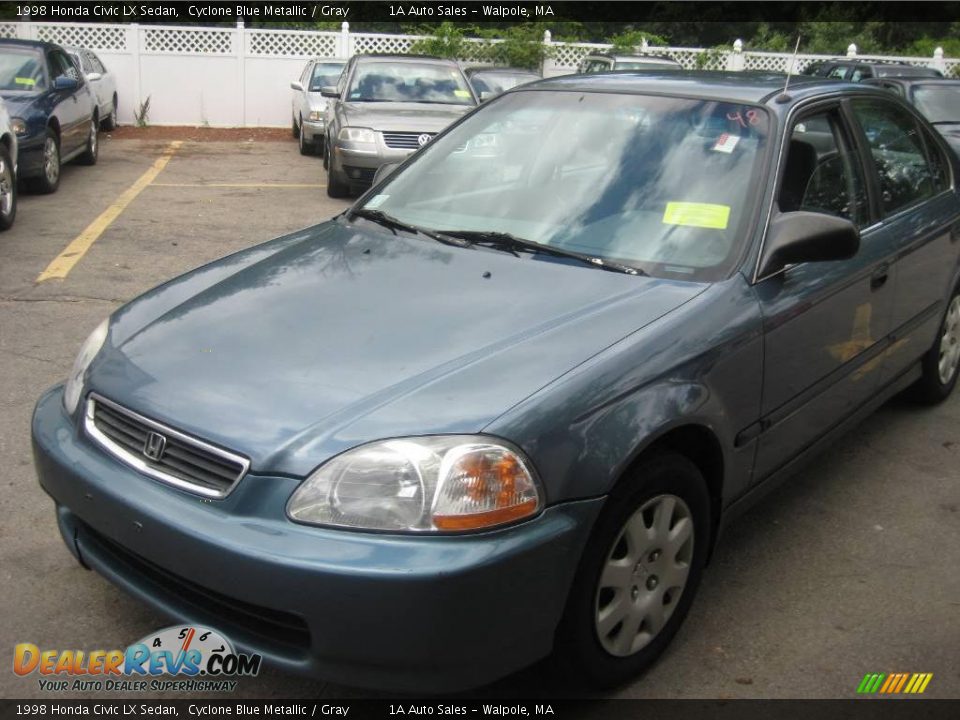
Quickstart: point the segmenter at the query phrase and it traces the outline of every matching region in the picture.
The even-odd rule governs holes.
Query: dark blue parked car
[[[960,360],[960,171],[941,138],[915,110],[883,89],[797,77],[784,94],[782,78],[702,73],[643,75],[618,74],[555,78],[505,92],[452,126],[335,219],[227,257],[167,283],[116,311],[86,341],[67,381],[39,399],[32,425],[40,484],[55,501],[61,534],[78,560],[163,612],[215,628],[284,669],[385,689],[451,690],[491,681],[550,654],[579,681],[615,685],[653,662],[688,613],[719,529],[765,490],[894,394],[907,389],[923,401],[940,402],[955,388]]]
[[[82,164],[91,165],[96,163],[98,152],[98,114],[95,97],[82,73],[63,49],[53,43],[5,39],[0,41],[0,93],[6,104],[19,144],[18,176],[39,193],[53,193],[59,185],[61,164],[75,158]]]

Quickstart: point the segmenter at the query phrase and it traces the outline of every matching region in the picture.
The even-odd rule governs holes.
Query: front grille
[[[256,605],[230,597],[204,587],[162,568],[107,538],[78,519],[81,532],[81,539],[93,544],[92,551],[111,566],[113,570],[156,597],[158,590],[187,617],[208,622],[228,633],[231,638],[242,640],[255,647],[269,647],[285,655],[301,655],[311,647],[310,631],[304,620],[297,615]]]
[[[435,133],[410,132],[383,132],[384,142],[388,147],[398,149],[417,149],[421,146],[419,139],[421,135],[427,135],[432,139]]]
[[[350,166],[344,165],[344,171],[351,184],[360,185],[360,184],[371,185],[376,173],[376,168]]]
[[[88,434],[106,450],[126,464],[147,475],[164,482],[212,498],[223,498],[244,475],[249,467],[248,460],[144,417],[102,397],[92,394],[87,402],[85,424]]]

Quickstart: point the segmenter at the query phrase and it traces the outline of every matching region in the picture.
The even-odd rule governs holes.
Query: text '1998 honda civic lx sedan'
[[[355,685],[436,691],[476,686],[551,655],[576,678],[600,685],[622,682],[657,658],[687,615],[719,528],[753,497],[896,392],[909,389],[925,401],[943,400],[955,386],[960,355],[960,208],[954,163],[941,138],[911,107],[882,89],[797,78],[784,94],[782,77],[696,73],[555,78],[506,92],[458,121],[337,218],[216,261],[157,288],[114,312],[86,341],[67,380],[40,398],[32,423],[40,484],[55,501],[60,531],[77,559],[164,613],[216,628],[276,666]]]

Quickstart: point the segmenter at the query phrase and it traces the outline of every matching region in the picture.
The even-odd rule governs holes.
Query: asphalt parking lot
[[[299,156],[295,142],[185,142],[177,148],[164,141],[114,140],[103,137],[99,164],[91,168],[66,166],[58,193],[52,196],[21,195],[15,228],[0,236],[0,512],[1,653],[12,653],[15,642],[31,642],[45,649],[120,648],[169,623],[75,562],[61,543],[50,499],[39,489],[32,466],[29,431],[33,403],[44,389],[65,377],[82,340],[112,310],[151,287],[202,263],[292,230],[323,221],[348,205],[326,197],[321,159]],[[866,672],[932,672],[925,696],[960,698],[960,393],[932,411],[895,399],[788,485],[768,497],[730,530],[715,554],[689,619],[658,665],[636,682],[610,695],[631,698],[712,698],[851,697]],[[265,670],[259,677],[241,681],[234,698],[363,697],[368,693]],[[540,666],[471,694],[554,698],[562,692]],[[7,698],[43,697],[35,675],[24,678],[0,671],[0,693]],[[165,153],[170,160],[134,198],[127,191]],[[82,255],[60,255],[72,240],[101,232]],[[37,281],[58,257],[72,267],[65,278]],[[95,223],[109,209],[121,209],[109,225]]]

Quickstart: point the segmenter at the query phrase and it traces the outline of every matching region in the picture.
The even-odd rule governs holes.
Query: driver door
[[[848,261],[800,263],[759,281],[755,286],[764,317],[765,349],[762,414],[754,477],[759,480],[766,478],[819,439],[870,399],[879,386],[884,347],[891,328],[894,285],[891,278],[893,266],[889,244],[869,228],[871,213],[868,205],[862,155],[856,152],[852,134],[838,103],[800,114],[787,137],[775,212],[810,211],[845,217],[862,229],[860,251]]]

